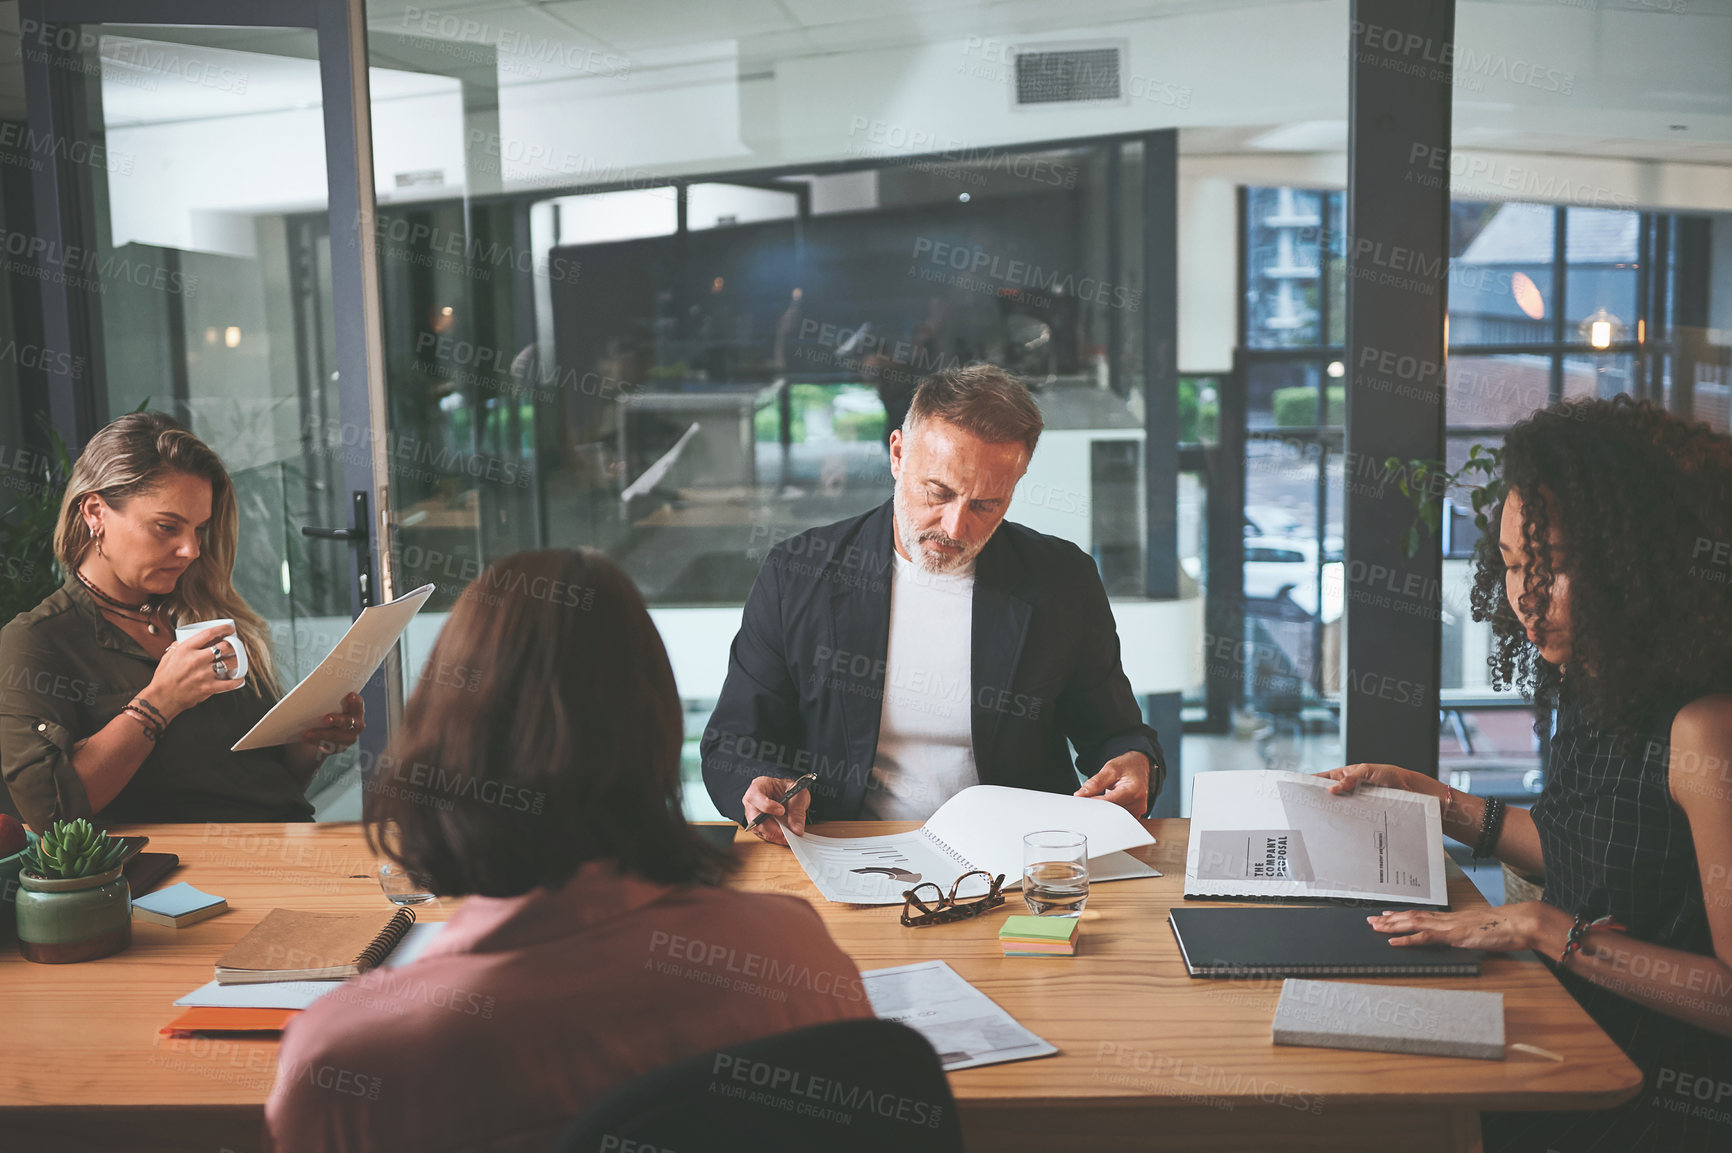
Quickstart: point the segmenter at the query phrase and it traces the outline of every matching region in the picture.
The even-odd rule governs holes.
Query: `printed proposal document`
[[[1334,782],[1313,775],[1267,771],[1216,771],[1195,776],[1184,893],[1186,897],[1291,900],[1335,899],[1448,907],[1439,800],[1429,795],[1381,787],[1361,786],[1352,793],[1338,796],[1327,791]]]
[[[809,833],[798,837],[782,826],[792,852],[823,896],[832,902],[875,905],[904,903],[903,892],[923,882],[933,882],[947,894],[962,874],[976,870],[1005,875],[1005,889],[1021,886],[1024,835],[1054,828],[1086,836],[1091,882],[1161,876],[1159,872],[1121,850],[1155,843],[1155,839],[1128,811],[1107,800],[988,785],[975,785],[946,801],[920,829],[902,833],[850,838],[827,837]],[[977,877],[957,891],[960,897],[985,894],[988,885]]]
[[[862,972],[863,983],[876,1017],[896,1021],[917,1030],[932,1044],[945,1071],[1051,1055],[1059,1050],[1027,1029],[990,998],[970,984],[943,961],[927,962]]]
[[[272,707],[232,748],[232,752],[296,742],[325,715],[342,712],[342,701],[349,692],[360,692],[436,586],[429,583],[387,603],[365,608],[333,649],[308,676]]]

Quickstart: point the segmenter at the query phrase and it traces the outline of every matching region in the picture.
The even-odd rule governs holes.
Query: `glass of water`
[[[1023,893],[1029,913],[1037,915],[1078,916],[1085,907],[1089,890],[1087,842],[1085,835],[1061,830],[1046,830],[1027,834],[1024,839]]]
[[[399,905],[417,905],[433,900],[435,896],[427,882],[394,862],[387,860],[379,866],[378,875],[382,891],[389,900]]]

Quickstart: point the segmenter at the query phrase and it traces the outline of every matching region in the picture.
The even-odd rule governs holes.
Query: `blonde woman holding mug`
[[[33,609],[0,628],[0,804],[39,831],[56,819],[96,816],[115,822],[311,820],[305,788],[325,755],[354,743],[364,723],[361,701],[354,695],[294,745],[240,752],[229,749],[281,695],[264,620],[235,591],[232,580],[240,523],[233,486],[218,455],[176,421],[160,413],[136,412],[115,421],[92,437],[71,471],[52,542],[66,582]],[[224,622],[176,640],[176,625],[219,619]]]

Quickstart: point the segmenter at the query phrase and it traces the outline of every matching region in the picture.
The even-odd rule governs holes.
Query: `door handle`
[[[305,537],[349,542],[355,551],[356,587],[361,608],[371,607],[373,603],[371,572],[370,526],[368,494],[362,490],[355,490],[352,495],[352,525],[346,528],[334,528],[318,526],[303,526],[301,532]]]

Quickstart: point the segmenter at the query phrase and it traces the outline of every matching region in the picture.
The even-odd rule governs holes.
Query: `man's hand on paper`
[[[1125,753],[1108,761],[1072,795],[1080,797],[1101,797],[1124,808],[1140,820],[1147,813],[1149,802],[1148,791],[1152,764],[1144,753],[1134,751]]]
[[[1518,951],[1536,948],[1543,942],[1566,939],[1573,920],[1569,915],[1537,901],[1454,912],[1404,910],[1369,916],[1367,921],[1379,932],[1392,934],[1390,944],[1394,946],[1444,945],[1467,949],[1498,951]],[[1562,934],[1556,931],[1559,918],[1562,923]]]
[[[779,799],[794,784],[794,780],[762,776],[754,779],[742,798],[745,822],[749,824],[759,813],[768,813],[772,818],[761,823],[751,830],[757,837],[768,842],[785,846],[787,842],[777,817],[786,822],[796,836],[803,835],[807,814],[811,801],[811,789],[800,793],[785,807]]]

